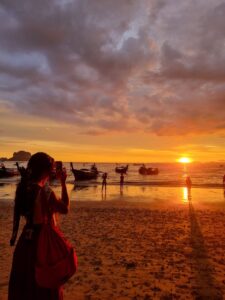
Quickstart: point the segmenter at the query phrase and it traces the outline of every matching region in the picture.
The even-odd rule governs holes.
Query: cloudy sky
[[[189,156],[196,160],[207,161],[225,159],[225,10],[224,0],[96,0],[20,0],[0,0],[0,156],[11,156],[12,152],[23,149],[33,152],[43,150],[59,159],[80,161],[174,161],[181,156]]]

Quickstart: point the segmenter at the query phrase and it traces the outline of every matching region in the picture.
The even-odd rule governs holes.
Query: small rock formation
[[[31,155],[31,153],[30,152],[22,151],[17,151],[19,152],[14,152],[13,155],[13,157],[9,158],[8,161],[28,161],[30,159]]]

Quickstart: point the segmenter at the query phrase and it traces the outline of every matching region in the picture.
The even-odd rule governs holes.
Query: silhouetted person
[[[59,199],[51,188],[47,184],[54,165],[54,159],[45,153],[39,152],[31,156],[28,164],[26,177],[22,177],[17,187],[15,198],[14,210],[13,229],[10,241],[12,247],[15,243],[19,227],[20,219],[22,217],[27,220],[14,251],[12,267],[10,277],[8,293],[8,300],[56,300],[63,299],[62,287],[58,286],[53,288],[45,288],[41,287],[37,284],[35,276],[36,258],[37,249],[38,245],[38,241],[42,226],[47,222],[55,229],[57,225],[55,215],[59,213],[63,214],[67,214],[70,203],[65,182],[67,175],[63,172],[57,173],[61,183],[61,198]],[[48,253],[43,249],[43,256],[47,257]]]
[[[191,189],[192,185],[192,182],[190,176],[187,176],[186,179],[186,185],[188,189]]]
[[[123,187],[124,183],[124,176],[123,172],[120,176],[120,187]]]
[[[91,171],[97,173],[98,173],[98,172],[95,162],[91,167]]]
[[[102,178],[102,192],[104,188],[106,192],[107,180],[107,173],[103,173]]]
[[[120,189],[122,189],[124,184],[124,175],[125,174],[121,173],[120,178]]]

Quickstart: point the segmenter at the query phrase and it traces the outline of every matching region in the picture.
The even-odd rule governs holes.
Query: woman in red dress
[[[42,224],[44,223],[46,216],[43,215],[43,211],[42,203],[47,203],[50,221],[55,226],[55,213],[67,214],[69,207],[69,199],[65,182],[66,180],[66,173],[60,170],[57,175],[60,180],[62,189],[61,199],[57,199],[55,193],[46,185],[53,168],[54,163],[54,159],[42,152],[38,152],[31,157],[28,164],[25,176],[22,177],[16,191],[14,210],[14,215],[13,230],[10,245],[13,246],[15,242],[19,226],[20,216],[25,217],[26,222],[21,235],[18,241],[14,252],[9,284],[8,300],[62,300],[63,296],[62,287],[51,289],[38,286],[35,280],[35,268],[38,239]],[[45,202],[42,201],[45,196]]]

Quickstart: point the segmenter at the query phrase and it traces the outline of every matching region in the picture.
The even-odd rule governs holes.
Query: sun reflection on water
[[[189,203],[187,202],[191,201],[191,189],[187,187],[183,187],[183,203]]]
[[[183,187],[183,201],[184,203],[188,203],[188,188],[187,187]]]

